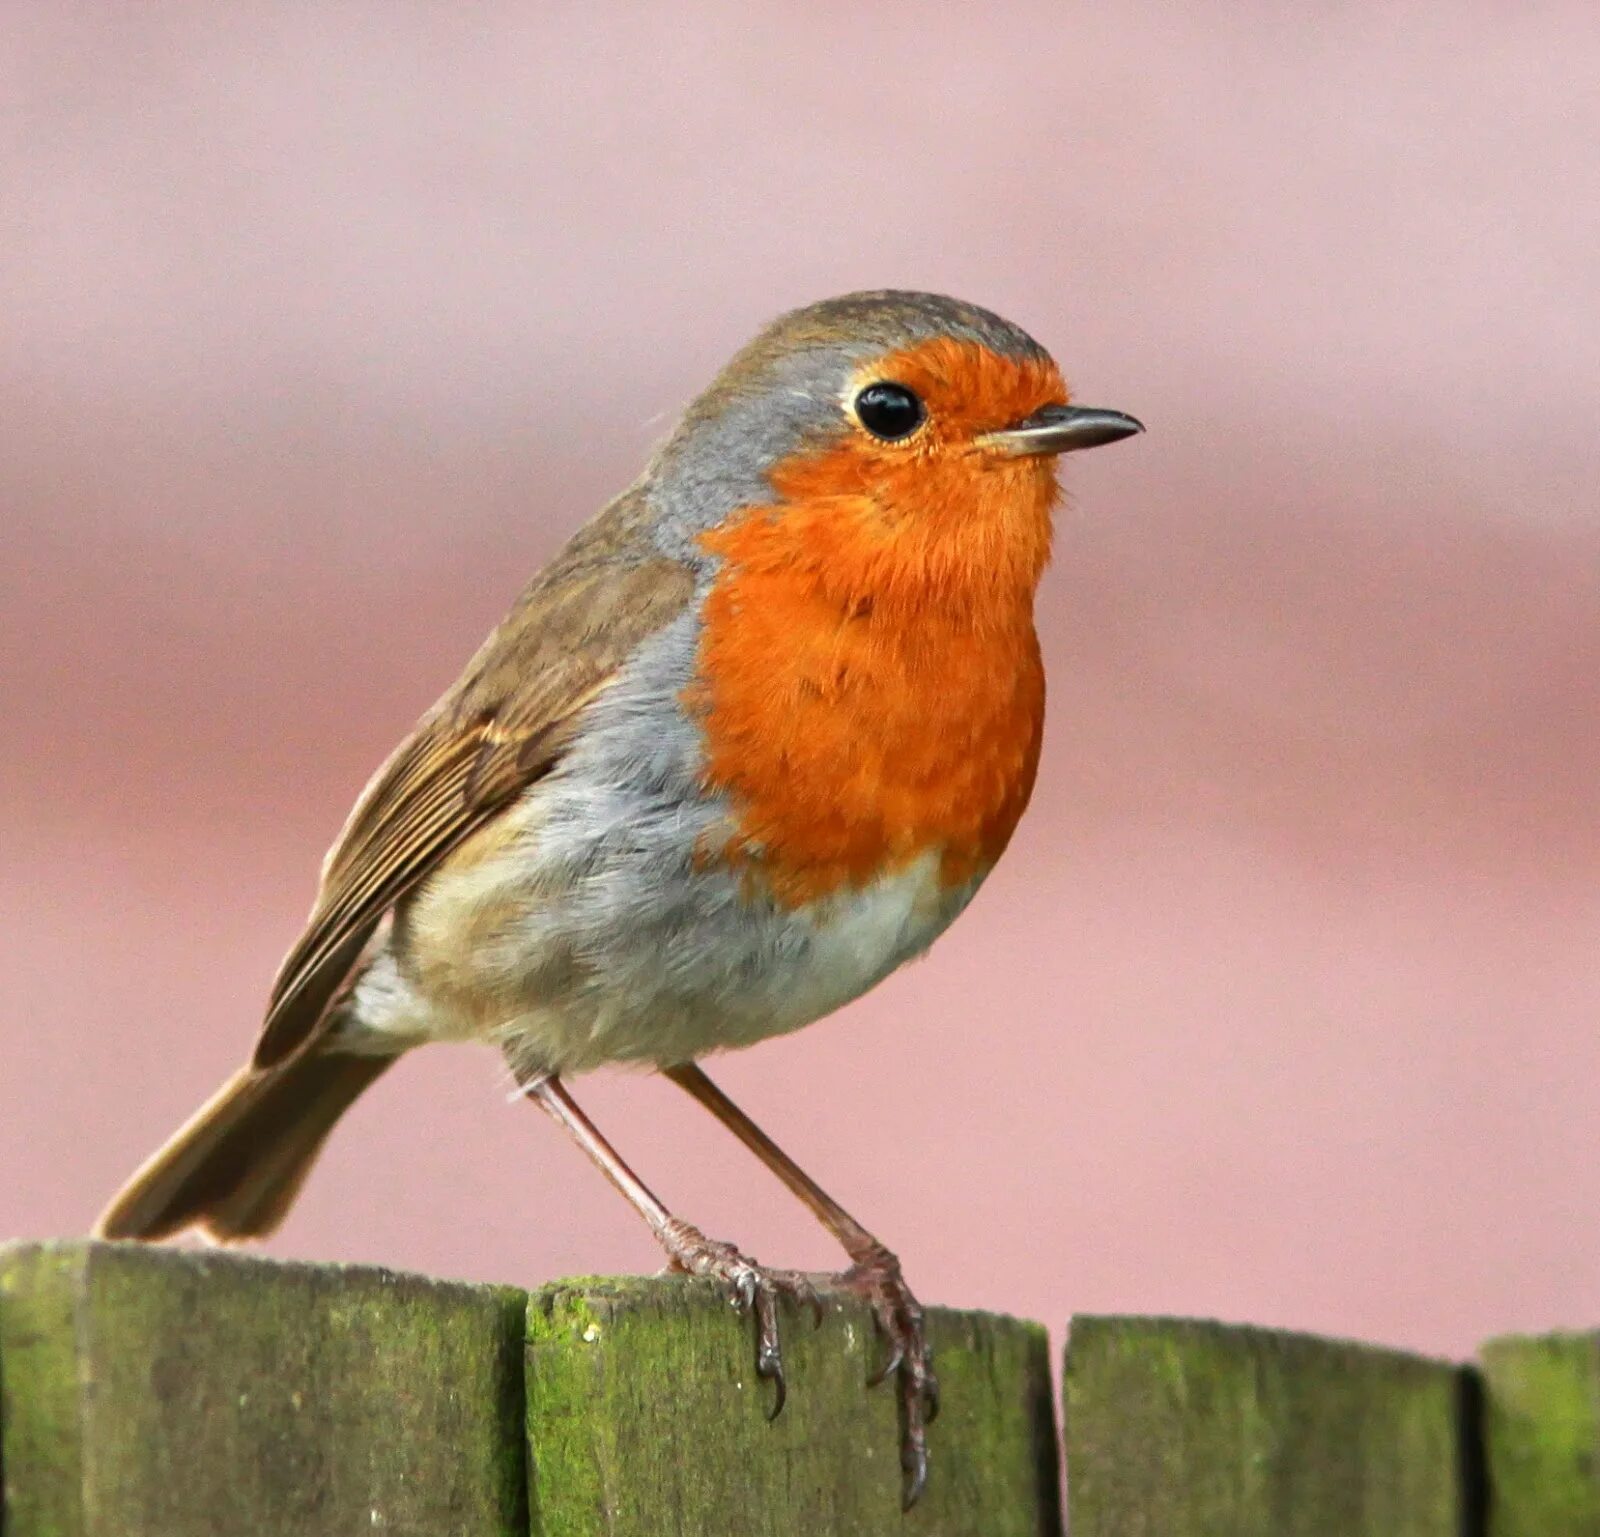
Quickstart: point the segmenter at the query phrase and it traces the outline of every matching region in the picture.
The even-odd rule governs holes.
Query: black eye
[[[924,419],[924,408],[916,393],[895,383],[877,382],[864,387],[855,398],[854,406],[857,417],[865,428],[878,438],[891,441],[902,439],[914,432]]]

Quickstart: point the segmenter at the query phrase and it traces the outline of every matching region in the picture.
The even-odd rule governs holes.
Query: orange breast
[[[737,819],[701,856],[742,866],[753,882],[785,905],[798,905],[903,867],[930,849],[940,850],[944,882],[956,885],[987,869],[1003,851],[1030,797],[1038,761],[1044,709],[1044,676],[1032,619],[1033,591],[1048,552],[1053,479],[1046,465],[979,468],[971,459],[927,460],[904,480],[905,506],[883,495],[883,476],[863,473],[858,446],[795,462],[772,476],[783,503],[753,510],[703,539],[725,564],[704,608],[698,680],[685,698],[705,731],[708,787],[728,794]]]

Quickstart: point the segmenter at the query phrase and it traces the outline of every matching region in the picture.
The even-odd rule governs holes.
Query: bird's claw
[[[875,1388],[880,1386],[899,1370],[905,1359],[906,1353],[903,1342],[887,1331],[882,1320],[874,1310],[874,1321],[880,1333],[884,1334],[888,1345],[888,1350],[884,1360],[868,1377],[867,1381],[869,1388]]]
[[[893,1376],[897,1378],[901,1429],[902,1506],[909,1511],[925,1488],[928,1466],[926,1431],[939,1411],[939,1392],[926,1333],[925,1312],[904,1281],[897,1258],[877,1245],[838,1278],[838,1285],[865,1299],[888,1349],[885,1361],[869,1378],[869,1386],[876,1386]]]
[[[774,1384],[774,1396],[766,1418],[775,1420],[785,1405],[787,1393],[778,1316],[778,1300],[783,1297],[811,1311],[815,1326],[820,1326],[823,1315],[822,1303],[811,1281],[802,1272],[765,1268],[729,1244],[711,1239],[689,1224],[676,1220],[662,1236],[669,1253],[668,1270],[715,1280],[725,1286],[732,1304],[739,1312],[754,1315],[756,1327],[756,1371],[759,1378]]]
[[[885,1360],[868,1378],[871,1387],[896,1378],[901,1432],[902,1506],[909,1511],[925,1489],[928,1470],[926,1431],[939,1412],[939,1396],[923,1309],[904,1281],[897,1258],[876,1244],[835,1280],[839,1288],[865,1300],[886,1346]],[[775,1394],[767,1417],[774,1420],[785,1406],[787,1393],[778,1316],[778,1301],[783,1298],[809,1310],[816,1328],[824,1319],[823,1303],[810,1279],[800,1272],[765,1268],[729,1244],[710,1239],[689,1224],[676,1220],[662,1233],[670,1271],[714,1280],[724,1287],[734,1308],[756,1320],[756,1376],[773,1384]]]

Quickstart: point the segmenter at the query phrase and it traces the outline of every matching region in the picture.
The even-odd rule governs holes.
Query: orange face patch
[[[1045,683],[1032,621],[1033,592],[1048,556],[1055,479],[1049,460],[1004,458],[978,446],[976,439],[1067,395],[1049,361],[1006,359],[975,345],[938,340],[886,359],[860,374],[851,391],[882,378],[913,388],[927,405],[927,420],[909,439],[885,444],[860,429],[814,453],[794,455],[771,471],[775,503],[750,509],[701,539],[725,564],[706,602],[697,681],[685,698],[705,731],[708,786],[730,796],[738,824],[705,858],[740,864],[759,887],[789,906],[866,883],[937,848],[945,882],[958,885],[987,869],[1004,849],[1032,791],[1042,728]]]

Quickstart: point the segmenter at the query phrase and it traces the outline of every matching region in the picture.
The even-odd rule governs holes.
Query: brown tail
[[[283,1220],[334,1124],[355,1099],[391,1065],[393,1057],[303,1054],[264,1071],[247,1067],[235,1075],[134,1175],[98,1220],[96,1236],[113,1239],[159,1240],[196,1226],[221,1243],[267,1235]]]

